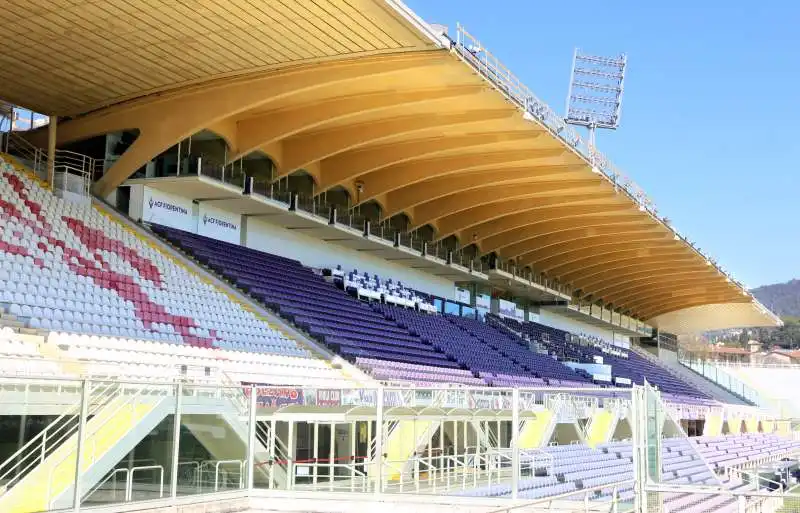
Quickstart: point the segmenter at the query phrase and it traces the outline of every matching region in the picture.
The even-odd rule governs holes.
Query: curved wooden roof
[[[582,295],[644,320],[700,305],[750,303],[754,300],[666,226],[592,168],[585,158],[520,108],[451,49],[435,40],[411,15],[378,0],[275,0],[256,4],[235,0],[208,0],[197,12],[186,12],[178,3],[162,2],[154,12],[103,0],[84,7],[64,5],[60,15],[29,12],[12,26],[31,32],[2,53],[16,57],[14,76],[0,70],[0,96],[47,113],[86,113],[59,126],[59,143],[126,129],[139,129],[139,138],[95,186],[97,194],[107,195],[150,158],[200,130],[211,130],[225,139],[231,160],[257,150],[270,154],[281,178],[301,168],[314,177],[316,194],[340,186],[354,193],[356,181],[361,185],[360,202],[377,201],[385,217],[405,212],[414,227],[432,225],[438,239],[455,235],[465,244],[475,242],[483,254],[491,252],[569,284]],[[75,50],[84,47],[82,64],[74,57],[59,59],[52,49]],[[36,71],[32,62],[71,72],[72,77]],[[122,17],[132,23],[128,32],[118,32],[119,22],[104,21]],[[102,32],[91,31],[89,21],[108,24]],[[126,79],[117,81],[116,69],[126,69]],[[763,325],[774,321],[763,311]],[[88,74],[101,68],[108,73]]]

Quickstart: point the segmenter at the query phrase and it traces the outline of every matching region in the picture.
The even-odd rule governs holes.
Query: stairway
[[[6,491],[0,495],[0,511],[7,513],[28,513],[66,507],[72,503],[75,487],[75,474],[78,463],[79,425],[80,406],[78,405],[59,417],[0,466],[0,479],[6,481]],[[166,417],[170,410],[164,395],[148,394],[151,390],[145,387],[130,391],[118,384],[97,384],[90,393],[82,446],[80,466],[80,489],[85,493],[106,474],[152,430]]]

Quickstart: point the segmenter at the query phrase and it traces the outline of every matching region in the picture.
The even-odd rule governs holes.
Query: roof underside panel
[[[70,115],[81,113],[132,98],[187,85],[310,62],[431,48],[431,41],[406,24],[396,22],[397,14],[382,3],[369,0],[207,0],[188,2],[163,0],[74,2],[70,0],[15,0],[0,7],[0,23],[5,29],[0,56],[0,98],[45,114]]]

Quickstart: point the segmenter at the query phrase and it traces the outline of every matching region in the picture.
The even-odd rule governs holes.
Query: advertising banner
[[[193,204],[191,199],[165,193],[148,187],[144,187],[143,192],[142,221],[171,227],[190,232],[194,232],[196,223],[193,211]]]
[[[239,244],[241,240],[241,216],[236,214],[219,209],[205,202],[200,202],[198,212],[197,233],[204,236],[231,243]]]
[[[304,397],[302,389],[287,387],[268,387],[264,386],[255,388],[257,406],[261,407],[276,408],[287,405],[300,405],[304,404]],[[245,395],[249,394],[249,389],[245,389]]]
[[[342,397],[341,390],[335,389],[318,389],[316,393],[316,402],[317,406],[329,407],[340,406]]]

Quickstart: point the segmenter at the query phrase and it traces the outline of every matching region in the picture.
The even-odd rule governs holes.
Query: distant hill
[[[759,287],[751,290],[752,294],[763,304],[772,311],[783,318],[792,317],[800,317],[800,280],[794,279],[784,283],[774,284]]]

